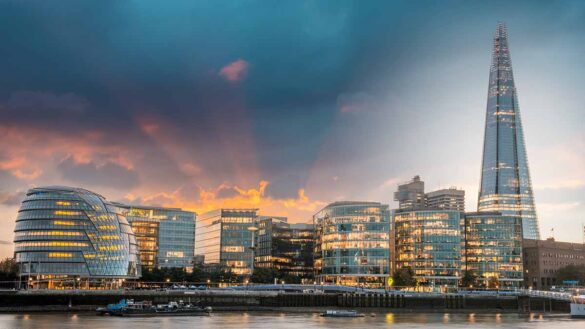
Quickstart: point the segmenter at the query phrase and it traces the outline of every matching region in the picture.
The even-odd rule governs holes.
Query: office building
[[[524,239],[539,239],[540,236],[535,208],[522,125],[508,43],[508,35],[505,25],[499,24],[494,39],[488,91],[481,177],[481,183],[478,202],[478,211],[497,211],[509,216],[519,216],[522,221]]]
[[[441,189],[436,191],[430,192],[425,194],[426,200],[426,207],[429,209],[433,209],[450,210],[464,212],[465,210],[465,190],[459,190],[455,187],[452,187],[448,189]]]
[[[424,191],[424,183],[417,174],[412,180],[402,184],[398,185],[398,191],[394,193],[394,201],[399,201],[399,209],[420,209],[425,208],[426,204],[425,196]]]
[[[195,219],[197,214],[177,208],[171,208],[140,206],[119,205],[120,208],[124,209],[124,213],[134,232],[139,247],[141,263],[144,269],[152,270],[154,268],[182,268],[189,272],[193,270],[194,262]]]
[[[315,231],[315,268],[317,281],[323,283],[332,283],[344,285],[372,287],[385,287],[390,274],[390,214],[388,206],[375,202],[356,202],[347,201],[331,203],[313,216]]]
[[[558,270],[568,265],[585,266],[585,244],[564,242],[555,241],[553,237],[546,240],[538,240],[524,239],[523,242],[525,287],[531,288],[538,290],[547,290],[555,286],[563,285],[562,280],[557,280],[557,274]],[[579,285],[585,285],[582,281]]]
[[[480,286],[489,286],[504,289],[517,288],[522,286],[523,276],[522,245],[522,226],[521,217],[517,216],[503,215],[497,212],[465,213],[464,230],[464,240],[463,267],[464,271],[471,271],[477,276]]]
[[[314,247],[313,238],[313,225],[309,224],[291,224],[287,223],[286,218],[276,217],[259,216],[257,222],[258,229],[257,234],[255,261],[255,267],[266,268],[271,268],[277,270],[281,276],[295,277],[301,279],[313,278],[313,251]]]
[[[253,240],[254,231],[250,230],[255,227],[255,222],[257,215],[257,209],[218,209],[203,214],[197,217],[196,223],[195,236],[195,253],[196,257],[202,258],[204,266],[209,269],[221,269],[228,270],[237,275],[251,275],[253,270]]]
[[[446,210],[465,211],[465,191],[453,187],[446,189],[442,189],[425,194],[424,183],[417,174],[411,181],[399,185],[397,190],[394,195],[394,200],[399,202],[399,210]]]
[[[54,288],[67,287],[79,281],[88,286],[97,282],[137,278],[142,274],[135,236],[121,209],[117,205],[107,202],[104,197],[84,189],[58,186],[31,188],[22,203],[16,220],[15,235],[15,258],[22,276],[29,277],[36,287]]]
[[[418,284],[422,286],[433,287],[437,285],[457,286],[461,270],[461,256],[462,238],[461,225],[462,213],[454,210],[418,210],[402,211],[398,210],[393,215],[393,222],[395,243],[394,250],[394,270],[411,269]]]

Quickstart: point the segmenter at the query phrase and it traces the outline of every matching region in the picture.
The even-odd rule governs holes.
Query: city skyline
[[[398,184],[418,174],[425,179],[429,191],[456,185],[466,191],[466,210],[476,210],[485,112],[485,93],[494,28],[499,20],[507,23],[514,54],[515,81],[520,93],[523,123],[542,238],[548,237],[553,226],[558,240],[582,242],[581,223],[585,222],[585,145],[583,103],[585,40],[584,5],[578,2],[548,3],[514,2],[504,14],[499,9],[505,2],[487,4],[452,1],[448,9],[437,4],[324,2],[320,3],[284,3],[285,9],[269,8],[260,3],[212,5],[183,3],[172,8],[146,3],[142,7],[127,3],[76,4],[64,2],[56,4],[1,3],[0,68],[4,73],[0,83],[0,214],[4,229],[0,229],[0,257],[11,257],[14,223],[19,205],[28,187],[50,185],[79,186],[124,203],[178,207],[200,213],[226,207],[260,208],[260,214],[289,217],[291,222],[310,222],[312,216],[329,203],[342,200],[377,201],[398,208],[391,198]],[[233,18],[223,25],[216,23],[221,16]]]

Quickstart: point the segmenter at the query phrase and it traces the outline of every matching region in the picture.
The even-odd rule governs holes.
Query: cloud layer
[[[137,2],[95,3],[64,0],[57,2],[0,2],[0,152],[0,240],[11,241],[19,194],[34,186],[58,184],[85,187],[112,200],[183,207],[201,212],[218,207],[257,207],[265,215],[288,215],[292,221],[310,222],[312,214],[327,203],[344,199],[380,201],[395,206],[391,196],[397,184],[419,173],[430,190],[454,185],[466,188],[468,210],[476,208],[492,37],[498,20],[507,21],[537,207],[543,233],[554,227],[558,239],[579,241],[585,193],[584,114],[585,58],[585,6],[579,1],[544,3],[529,1],[497,1],[469,4],[458,1],[436,2],[335,2],[213,3],[187,1],[171,6]],[[0,256],[12,251],[0,247]]]

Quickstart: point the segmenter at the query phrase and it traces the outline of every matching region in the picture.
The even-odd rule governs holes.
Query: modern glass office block
[[[390,274],[390,246],[389,242],[390,220],[390,214],[388,206],[375,202],[335,202],[326,207],[313,216],[315,228],[315,266],[317,282],[373,287],[384,287]]]
[[[138,278],[141,273],[138,251],[134,234],[121,209],[114,204],[108,203],[102,196],[83,189],[55,186],[29,189],[18,213],[15,230],[15,258],[19,266],[21,275],[47,279],[68,277],[87,278]]]
[[[540,235],[535,207],[520,113],[517,97],[517,92],[514,81],[506,27],[500,23],[495,34],[490,72],[483,152],[482,176],[478,204],[478,211],[498,211],[505,215],[520,216],[522,220],[524,238],[533,239],[539,239]]]
[[[195,232],[195,213],[176,208],[171,208],[140,206],[131,206],[121,205],[126,211],[127,217],[135,233],[140,251],[140,256],[143,267],[147,269],[160,268],[182,268],[188,271],[193,269],[193,263]]]
[[[276,269],[281,275],[302,279],[313,278],[314,273],[313,262],[313,251],[314,247],[313,238],[314,230],[312,224],[291,224],[286,221],[286,218],[280,217],[259,216],[256,223],[258,228],[256,243],[255,267]]]
[[[494,288],[512,288],[521,287],[523,279],[522,239],[522,218],[518,216],[503,215],[497,212],[479,212],[477,213],[466,213],[465,218],[465,235],[464,270],[473,271],[478,277],[481,285],[485,286],[490,285]]]
[[[206,268],[217,267],[229,270],[233,273],[239,275],[251,275],[253,268],[253,232],[248,229],[255,226],[255,220],[257,216],[257,209],[218,209],[201,215],[197,219],[196,223],[195,256],[202,257]]]
[[[418,284],[424,286],[446,285],[457,286],[461,273],[461,248],[462,244],[461,215],[460,211],[444,210],[417,210],[412,211],[398,211],[394,213],[395,259],[395,270],[410,268],[413,271]]]

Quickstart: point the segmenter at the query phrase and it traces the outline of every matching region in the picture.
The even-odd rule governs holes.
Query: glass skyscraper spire
[[[526,153],[516,89],[513,76],[511,60],[508,44],[508,36],[505,24],[499,24],[494,39],[492,61],[490,72],[486,118],[483,154],[482,173],[478,204],[478,211],[498,211],[505,215],[511,215],[520,216],[522,220],[523,238],[539,239],[540,237]]]

